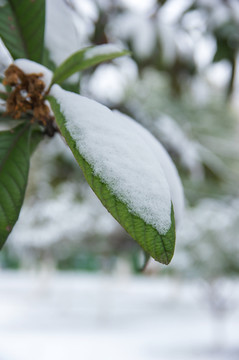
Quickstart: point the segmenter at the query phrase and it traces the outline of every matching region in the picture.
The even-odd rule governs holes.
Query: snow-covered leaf
[[[6,240],[18,218],[21,207],[23,202],[28,175],[30,152],[30,137],[31,131],[29,125],[26,123],[8,131],[4,131],[0,132],[0,250]]]
[[[129,54],[129,52],[125,50],[120,49],[114,45],[107,44],[105,45],[101,45],[93,47],[88,47],[74,53],[68,58],[55,70],[53,78],[51,83],[61,83],[69,77],[75,73],[86,69],[93,66],[109,60]]]
[[[128,116],[113,112],[106,107],[96,102],[75,94],[62,90],[58,85],[54,85],[51,90],[49,98],[58,125],[61,131],[80,166],[89,184],[106,208],[137,242],[141,245],[144,250],[156,260],[165,264],[169,263],[174,253],[175,237],[174,210],[173,211],[171,191],[164,168],[168,166],[167,175],[171,174],[171,168],[168,164],[171,160],[165,156],[165,151],[152,135]]]
[[[45,19],[45,0],[30,1],[28,0],[6,0],[0,3],[0,36],[13,57],[14,58],[27,58],[41,63],[43,52],[44,33]]]

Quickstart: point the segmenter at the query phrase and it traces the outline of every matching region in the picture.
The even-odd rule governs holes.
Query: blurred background
[[[173,159],[183,183],[185,195],[185,212],[181,223],[177,230],[177,243],[174,257],[168,268],[151,260],[143,274],[138,271],[142,263],[142,253],[138,246],[105,210],[84,180],[82,173],[72,155],[58,135],[41,143],[32,159],[27,195],[18,223],[0,255],[0,360],[46,360],[71,358],[98,359],[150,360],[239,359],[239,193],[238,186],[239,164],[239,56],[239,1],[234,0],[47,0],[46,41],[47,50],[45,62],[52,70],[73,52],[87,45],[113,43],[130,50],[133,56],[120,58],[72,77],[65,87],[130,115],[156,136],[166,148]]]

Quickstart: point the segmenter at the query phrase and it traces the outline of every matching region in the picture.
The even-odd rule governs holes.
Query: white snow
[[[239,281],[222,281],[220,291],[226,291],[226,301],[234,304],[222,315],[213,316],[209,309],[209,301],[204,283],[194,281],[188,282],[155,277],[123,276],[122,273],[109,276],[103,274],[28,272],[8,272],[0,271],[0,360],[63,360],[68,359],[105,360],[238,360]]]
[[[27,74],[36,73],[43,73],[43,75],[42,79],[46,85],[45,88],[46,90],[50,86],[52,78],[52,71],[49,70],[49,69],[42,65],[30,60],[24,59],[18,59],[14,61],[15,65],[20,68],[23,72]]]
[[[165,152],[152,135],[133,120],[126,116],[114,113],[104,106],[94,101],[63,90],[57,85],[53,85],[51,92],[61,106],[61,110],[66,119],[66,126],[72,137],[76,142],[76,146],[83,157],[91,164],[96,175],[100,176],[103,182],[107,183],[115,195],[126,204],[131,212],[139,216],[147,223],[153,225],[162,235],[167,232],[171,224],[171,199],[176,198],[175,194],[171,197],[165,170],[168,178],[177,176],[174,168]],[[172,192],[179,189],[178,180],[176,182],[178,188],[173,189],[174,185],[172,183]],[[174,205],[177,209],[177,199]]]
[[[190,172],[192,177],[195,179],[204,179],[204,174],[203,169],[201,163],[201,159],[198,150],[196,142],[189,139],[187,135],[174,119],[169,116],[163,113],[157,121],[156,119],[155,125],[156,129],[163,140],[164,144],[173,150],[178,155],[183,166],[187,168]]]
[[[160,142],[153,137],[146,129],[140,126],[138,131],[142,130],[142,136],[145,140],[147,139],[149,145],[159,160],[170,189],[171,199],[173,203],[174,207],[174,213],[176,222],[178,225],[183,214],[184,204],[184,196],[182,184],[178,174],[175,166],[167,152]],[[116,111],[113,112],[116,113],[122,118],[122,116],[132,121],[132,119],[126,115]]]
[[[13,60],[9,52],[0,37],[0,75],[3,76],[5,69],[11,64]]]
[[[84,58],[85,60],[95,58],[93,57],[104,55],[108,55],[119,52],[122,52],[123,50],[122,48],[114,44],[105,44],[94,47],[86,51]]]
[[[69,5],[68,7],[67,2],[61,0],[46,0],[46,18],[45,39],[46,45],[50,52],[50,56],[57,66],[66,59],[66,58],[79,49],[79,41],[77,32],[73,22],[73,12]]]
[[[82,89],[86,94],[84,95],[91,95],[96,99],[101,102],[112,103],[117,103],[123,100],[125,95],[125,91],[127,87],[131,84],[135,83],[138,75],[138,71],[136,63],[129,57],[120,57],[122,58],[114,59],[114,63],[106,64],[100,64],[90,77],[83,78],[81,85]]]
[[[138,57],[146,58],[150,56],[155,48],[156,44],[156,39],[157,33],[156,33],[154,25],[149,16],[142,14],[127,12],[118,15],[114,18],[110,19],[109,23],[107,28],[109,32],[113,38],[122,39],[126,44],[129,39],[132,44],[133,50]]]
[[[49,51],[50,59],[58,66],[66,59],[75,52],[84,47],[88,46],[90,42],[89,38],[94,31],[95,27],[94,21],[95,23],[97,16],[97,8],[91,1],[86,0],[80,4],[77,0],[73,1],[57,0],[46,0],[46,15],[45,38],[45,42],[46,46]],[[70,78],[66,79],[68,83],[76,83],[79,79],[79,74],[73,74]]]
[[[86,20],[89,19],[93,21],[91,22],[96,22],[98,18],[98,11],[99,11],[95,2],[93,1],[95,0],[87,0],[81,1],[75,0],[71,0],[71,3],[74,9],[77,13],[77,14]]]
[[[218,199],[206,198],[198,202],[196,206],[187,209],[185,213],[184,221],[178,233],[177,254],[173,263],[177,272],[186,275],[191,274],[191,276],[200,276],[206,279],[215,279],[228,276],[230,267],[234,264],[238,264],[239,244],[238,240],[239,224],[239,198],[229,199],[230,197]]]
[[[131,12],[142,13],[147,13],[153,10],[156,4],[156,1],[154,0],[141,1],[135,0],[120,0],[119,2],[122,7],[122,5],[127,9],[133,11]]]
[[[211,64],[208,68],[206,72],[206,78],[208,79],[209,83],[219,88],[223,88],[224,89],[227,85],[229,81],[231,70],[230,64],[227,60],[223,60],[216,63]]]
[[[85,192],[87,200],[82,203],[74,201],[76,192],[73,184],[69,183],[64,186],[58,194],[49,194],[48,198],[39,199],[35,202],[31,201],[25,204],[22,210],[18,221],[11,234],[9,241],[16,251],[22,252],[24,248],[45,249],[51,247],[54,243],[63,244],[66,240],[69,247],[75,242],[79,243],[89,236],[99,235],[106,236],[112,233],[117,227],[117,223],[101,204],[90,188]]]
[[[210,35],[203,35],[197,43],[197,45],[195,48],[195,61],[199,69],[203,69],[210,65],[212,61],[216,51],[216,42],[214,38]]]
[[[169,0],[163,5],[160,11],[160,15],[161,19],[166,19],[167,23],[175,23],[180,20],[180,16],[182,16],[183,12],[191,6],[193,2],[192,0],[180,0],[182,1],[174,0]]]

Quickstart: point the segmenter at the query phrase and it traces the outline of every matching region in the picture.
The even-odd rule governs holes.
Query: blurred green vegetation
[[[93,2],[97,9],[97,17],[94,21],[94,32],[89,32],[88,41],[93,44],[102,44],[118,40],[132,51],[132,58],[138,74],[137,78],[124,86],[123,97],[109,103],[102,92],[103,102],[130,115],[152,132],[167,149],[176,164],[184,186],[186,207],[184,219],[178,232],[176,252],[173,262],[166,270],[163,266],[159,269],[182,276],[195,276],[210,280],[220,277],[238,275],[239,211],[238,177],[239,173],[238,118],[238,92],[236,80],[236,68],[239,44],[239,20],[235,13],[239,10],[237,1],[219,1],[215,2],[193,1],[183,8],[174,19],[167,22],[166,9],[173,1],[166,0],[157,2],[143,14],[129,8],[121,2]],[[0,255],[0,267],[5,268],[15,268],[33,266],[49,261],[59,270],[79,270],[96,271],[114,269],[119,259],[127,259],[132,269],[137,270],[141,250],[107,213],[92,195],[72,155],[57,137],[41,145],[34,156],[24,213],[9,242]],[[125,30],[130,22],[138,18],[138,24],[143,22],[147,29],[151,29],[148,40],[152,45],[146,54],[138,51],[141,34],[139,26],[134,32]],[[221,87],[211,82],[208,75],[215,65],[225,64],[229,70],[227,79]],[[82,88],[82,93],[97,98],[88,86],[95,73],[94,69],[80,76],[80,84],[70,84],[71,89]],[[209,60],[201,65],[197,56],[197,45],[209,39],[211,44],[205,51],[205,58],[211,52]],[[122,32],[115,33],[114,24],[121,25]],[[169,31],[173,36],[167,39]],[[116,60],[113,66],[119,66]],[[163,25],[166,30],[161,32]]]

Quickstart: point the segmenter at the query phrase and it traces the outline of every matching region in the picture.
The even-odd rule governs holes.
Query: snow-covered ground
[[[110,275],[77,273],[21,272],[8,272],[0,271],[0,360],[61,360],[65,359],[104,360],[221,360],[239,359],[239,353],[239,284],[230,282],[223,284],[229,309],[221,319],[213,317],[209,310],[206,297],[205,285],[193,282],[181,282],[165,278],[114,274]]]

